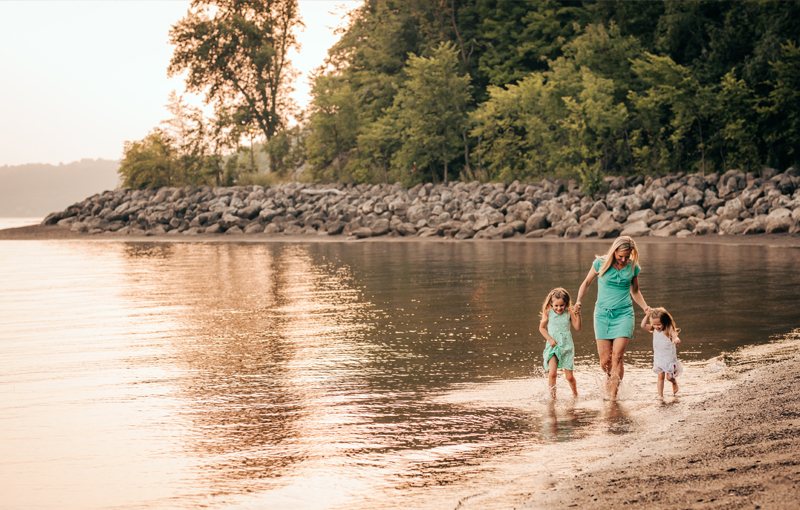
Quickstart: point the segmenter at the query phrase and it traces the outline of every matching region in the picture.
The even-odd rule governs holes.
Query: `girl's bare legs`
[[[548,381],[548,386],[550,390],[551,398],[554,399],[556,398],[556,386],[558,365],[558,361],[555,356],[551,356],[548,363],[549,370]]]
[[[574,397],[578,396],[576,385],[576,379],[574,378],[573,371],[564,369],[566,379],[572,391]]]
[[[667,377],[668,380],[672,383],[673,391],[673,395],[677,393],[678,391],[678,385],[677,380],[673,377]],[[663,386],[663,381],[662,384]]]
[[[622,337],[612,340],[596,339],[598,351],[602,370],[608,375],[607,391],[611,394],[612,400],[616,398],[619,386],[624,374],[624,365],[623,360],[626,348],[630,339],[626,337]]]
[[[663,373],[659,373],[658,376],[658,381],[657,385],[658,393],[659,398],[663,398],[663,390],[664,386],[665,374]]]

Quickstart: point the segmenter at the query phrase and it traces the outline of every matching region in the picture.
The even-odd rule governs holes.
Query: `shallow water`
[[[630,344],[620,403],[603,401],[590,313],[597,287],[587,297],[584,329],[574,335],[579,398],[573,402],[561,377],[558,402],[549,402],[540,362],[544,341],[538,333],[538,311],[549,288],[562,285],[575,294],[594,257],[606,244],[414,243],[237,244],[215,243],[32,242],[2,241],[0,247],[4,267],[0,295],[0,508],[331,508],[509,508],[612,449],[617,438],[653,425],[711,393],[723,391],[741,372],[799,352],[795,330],[800,324],[800,249],[687,245],[642,245],[642,290],[649,304],[669,308],[683,331],[679,356],[686,366],[678,398],[656,399],[649,335],[640,330]]]

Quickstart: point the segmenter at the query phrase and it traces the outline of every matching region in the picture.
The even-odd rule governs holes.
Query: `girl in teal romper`
[[[581,315],[570,306],[571,300],[569,293],[564,288],[556,288],[549,293],[543,305],[539,330],[547,341],[543,355],[544,359],[543,364],[549,375],[548,387],[552,398],[556,398],[556,384],[558,368],[563,368],[565,377],[571,388],[573,396],[577,397],[576,381],[573,375],[574,351],[574,345],[570,330],[570,322],[576,331],[581,329]]]

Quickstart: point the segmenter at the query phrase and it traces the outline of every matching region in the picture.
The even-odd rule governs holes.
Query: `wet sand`
[[[615,455],[593,462],[574,477],[562,481],[551,489],[534,494],[521,508],[596,508],[753,509],[797,509],[800,504],[800,357],[754,370],[724,393],[691,406],[688,410],[657,428],[635,437],[622,436]],[[665,393],[671,390],[668,384]]]
[[[458,240],[436,236],[430,237],[395,237],[385,236],[352,240],[345,236],[264,234],[245,235],[241,234],[234,235],[218,234],[187,236],[181,234],[152,236],[136,235],[127,235],[112,233],[90,235],[90,234],[73,232],[63,227],[34,225],[0,230],[0,240],[70,240],[152,242],[245,242],[249,243],[268,242],[383,242],[474,243],[602,243],[606,242],[611,243],[612,239],[584,238],[568,239],[555,237],[535,238],[527,238],[521,235],[500,240]],[[800,234],[764,234],[749,236],[716,235],[698,236],[682,238],[670,237],[666,238],[652,237],[644,237],[636,238],[636,242],[642,244],[704,244],[738,246],[787,247],[800,247]]]

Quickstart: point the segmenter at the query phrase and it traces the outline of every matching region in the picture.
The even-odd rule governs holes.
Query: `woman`
[[[629,236],[623,236],[616,239],[607,253],[596,258],[585,280],[580,287],[575,305],[576,311],[580,312],[582,299],[594,280],[598,278],[598,293],[594,316],[594,328],[601,367],[608,377],[607,387],[612,399],[616,399],[619,384],[624,374],[623,358],[634,329],[634,313],[632,299],[648,313],[649,309],[639,289],[638,276],[641,269],[638,264],[639,255],[635,242]]]

